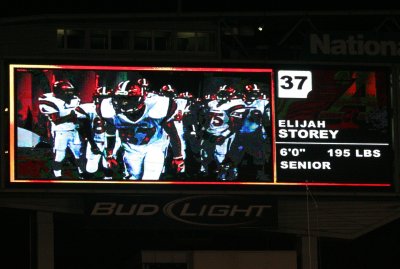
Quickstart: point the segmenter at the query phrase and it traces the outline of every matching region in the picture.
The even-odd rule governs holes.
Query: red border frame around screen
[[[51,65],[29,64],[10,64],[9,69],[10,93],[9,97],[10,105],[10,130],[9,128],[10,145],[9,182],[13,184],[19,183],[30,184],[88,184],[152,184],[189,185],[240,185],[263,186],[327,186],[336,187],[340,186],[359,187],[392,187],[391,183],[338,183],[332,182],[328,183],[324,182],[278,182],[276,176],[276,162],[275,131],[275,120],[274,95],[275,91],[274,72],[274,68],[234,68],[226,67],[222,68],[214,67],[169,67],[135,66],[103,66],[81,65]],[[15,106],[14,71],[19,68],[37,68],[58,69],[83,70],[136,71],[134,70],[147,71],[175,71],[198,72],[241,72],[268,73],[271,77],[271,96],[270,94],[271,104],[272,140],[273,182],[226,182],[204,181],[199,182],[195,181],[115,181],[81,180],[56,180],[16,179],[15,168],[16,146],[15,134],[16,130],[15,118]]]

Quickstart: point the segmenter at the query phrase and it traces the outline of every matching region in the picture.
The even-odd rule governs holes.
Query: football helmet
[[[147,92],[139,85],[128,80],[119,83],[114,93],[112,102],[115,109],[117,113],[134,113],[144,108],[145,105],[144,102],[147,96]]]
[[[193,95],[189,92],[188,91],[180,93],[179,93],[178,97],[184,99],[189,99],[187,100],[192,99],[193,99]]]
[[[106,88],[108,87],[103,86],[101,87],[96,88],[95,93],[94,91],[94,96],[108,96],[112,95],[113,90],[111,89]]]
[[[253,100],[259,99],[263,96],[262,95],[261,91],[256,84],[248,84],[250,85],[246,85],[244,91],[244,95],[245,101],[250,102],[255,101]]]
[[[205,100],[203,101],[208,101],[206,102],[216,100],[217,98],[216,94],[206,94],[203,99]]]
[[[148,79],[144,78],[141,78],[137,80],[137,83],[141,88],[142,86],[143,90],[148,92],[149,90],[150,83]]]
[[[224,85],[222,86],[221,86],[217,92],[217,100],[221,102],[221,101],[224,102],[228,101],[232,99],[236,96],[236,91],[232,86]]]
[[[61,99],[65,101],[68,101],[72,100],[75,94],[75,89],[74,87],[69,81],[65,80],[59,80],[61,81],[56,81],[53,85],[53,92],[55,96],[56,97]]]
[[[164,85],[161,87],[159,92],[160,94],[161,95],[173,98],[177,96],[176,94],[176,90],[169,84],[165,85]]]
[[[96,89],[93,94],[93,100],[96,104],[101,102],[104,98],[107,98],[112,96],[114,92],[114,90],[106,87],[104,86],[96,88]]]

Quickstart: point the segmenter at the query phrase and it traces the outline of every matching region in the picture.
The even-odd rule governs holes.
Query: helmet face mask
[[[162,86],[159,91],[160,95],[172,98],[176,97],[176,90],[169,84]]]
[[[245,101],[248,102],[252,102],[255,100],[260,99],[262,95],[260,90],[257,86],[256,84],[245,85]]]
[[[137,80],[137,84],[145,91],[149,91],[149,89],[150,83],[148,79],[144,78],[141,78]]]
[[[135,113],[141,110],[144,106],[144,99],[143,97],[125,96],[117,96],[113,99],[112,103],[115,110],[120,113]]]
[[[224,85],[220,87],[217,93],[217,99],[219,102],[220,103],[224,103],[230,100],[235,96],[236,92],[236,90],[232,87],[225,85]]]
[[[183,92],[178,95],[179,98],[188,99],[193,99],[193,96],[190,92],[186,91],[187,92]]]
[[[217,95],[217,100],[222,101],[227,101],[229,98],[229,94],[226,92],[219,92]]]
[[[68,81],[64,81],[63,80],[59,81],[56,81],[53,85],[53,92],[56,97],[61,99],[67,102],[69,102],[72,100],[75,95],[75,90],[74,86]]]
[[[114,109],[119,113],[136,113],[142,110],[145,106],[144,102],[148,93],[144,89],[136,84],[134,84],[129,81],[124,81],[119,84],[117,89],[114,94],[112,102]]]

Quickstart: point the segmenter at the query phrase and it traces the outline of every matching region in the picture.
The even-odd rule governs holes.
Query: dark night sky
[[[77,14],[110,13],[114,14],[123,13],[157,13],[162,12],[171,13],[175,13],[179,10],[186,12],[216,12],[220,13],[229,12],[259,12],[322,11],[363,11],[386,10],[392,11],[396,7],[392,4],[388,5],[383,1],[379,1],[379,7],[376,2],[359,4],[359,2],[355,2],[340,0],[335,1],[331,4],[323,1],[315,3],[313,2],[308,3],[303,1],[288,4],[286,1],[273,1],[251,0],[241,1],[217,0],[219,1],[211,0],[194,1],[186,0],[149,0],[145,1],[129,0],[117,0],[113,1],[105,0],[87,0],[83,1],[77,0],[60,1],[54,0],[46,0],[38,1],[22,0],[20,1],[9,1],[6,5],[3,1],[3,5],[0,9],[0,16],[5,17],[24,16],[54,14]]]

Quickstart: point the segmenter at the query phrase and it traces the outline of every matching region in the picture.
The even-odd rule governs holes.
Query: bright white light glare
[[[257,30],[258,28],[258,31],[262,32],[260,31],[263,31],[263,25],[259,25],[261,26],[258,26]]]

